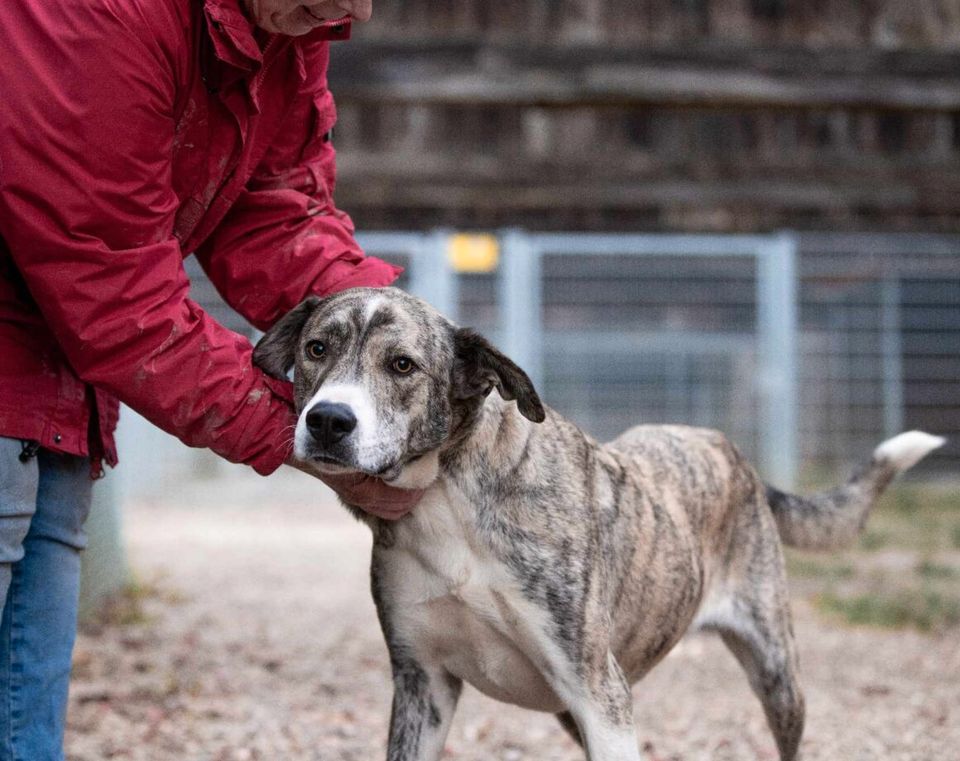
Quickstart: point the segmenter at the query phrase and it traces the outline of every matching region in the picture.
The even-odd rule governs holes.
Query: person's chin
[[[268,33],[291,37],[298,37],[303,35],[310,31],[310,27],[305,27],[300,24],[291,24],[282,22],[279,24],[271,24],[269,27],[265,25],[263,27]]]
[[[266,23],[261,25],[268,32],[294,37],[305,35],[321,25],[322,21],[317,19],[308,13],[301,7],[291,13],[283,15],[276,15],[269,20],[269,27]]]

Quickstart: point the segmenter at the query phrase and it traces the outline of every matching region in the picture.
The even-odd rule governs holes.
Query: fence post
[[[529,234],[519,230],[506,230],[501,236],[503,254],[498,273],[499,300],[501,305],[501,349],[524,370],[541,393],[544,374],[543,344],[542,277],[540,251],[534,246]]]
[[[94,484],[91,511],[86,524],[86,532],[88,536],[88,546],[82,557],[81,569],[80,618],[87,618],[96,613],[104,602],[127,585],[131,579],[122,541],[120,510],[120,499],[116,473],[111,473],[104,479]]]
[[[423,299],[454,321],[458,321],[459,313],[459,286],[457,276],[450,263],[449,252],[450,231],[440,229],[422,237],[422,244],[411,252],[410,279],[410,292]]]
[[[781,233],[758,252],[757,309],[759,349],[760,441],[760,462],[764,477],[781,488],[792,488],[796,485],[798,450],[797,379],[797,332],[798,312],[797,237],[790,233]]]

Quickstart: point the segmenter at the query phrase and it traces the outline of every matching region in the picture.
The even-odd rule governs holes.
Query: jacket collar
[[[242,70],[251,71],[258,69],[263,61],[262,53],[255,37],[255,26],[240,9],[240,0],[205,0],[204,11],[207,23],[207,29],[217,57],[224,62]]]
[[[257,40],[257,28],[241,9],[241,0],[205,0],[204,9],[208,30],[217,58],[232,66],[245,71],[257,71],[263,63],[263,54]],[[311,42],[317,40],[349,40],[351,29],[351,20],[346,18],[328,22],[299,39],[305,42]]]

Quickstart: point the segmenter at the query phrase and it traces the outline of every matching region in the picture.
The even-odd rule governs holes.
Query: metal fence
[[[375,233],[358,236],[367,251],[407,267],[399,285],[427,299],[452,318],[486,332],[532,375],[546,402],[603,440],[639,422],[676,422],[720,428],[759,464],[766,478],[786,486],[806,476],[816,479],[863,459],[882,438],[914,426],[960,439],[960,238],[946,236],[786,234],[763,236],[535,234],[514,230],[501,233],[499,267],[485,274],[456,273],[448,255],[450,233]],[[242,325],[221,306],[197,269],[192,269],[197,298],[234,329]],[[954,442],[923,467],[922,473],[957,473],[960,451]]]
[[[801,361],[798,381],[802,462],[823,467],[847,463],[859,453],[868,451],[875,441],[904,429],[919,428],[947,435],[952,440],[921,466],[920,472],[956,474],[960,465],[960,256],[960,238],[949,236],[808,234],[800,237],[799,348]]]
[[[778,483],[793,484],[796,464],[796,317],[795,276],[796,240],[791,236],[584,235],[511,233],[504,237],[501,297],[505,348],[543,388],[546,397],[603,438],[615,436],[629,421],[686,422],[728,429],[759,460],[765,473]]]

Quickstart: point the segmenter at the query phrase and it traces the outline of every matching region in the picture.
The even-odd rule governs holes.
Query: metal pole
[[[459,319],[459,291],[457,277],[450,264],[448,253],[450,232],[445,230],[436,230],[428,235],[422,236],[420,244],[411,249],[410,280],[410,292],[422,298],[455,322]]]
[[[798,425],[797,402],[797,307],[798,289],[796,263],[798,243],[794,234],[782,233],[758,253],[757,306],[759,357],[760,426],[760,463],[765,477],[782,488],[793,488],[796,482]]]
[[[904,406],[903,383],[901,317],[901,292],[899,275],[893,273],[884,278],[881,289],[881,322],[882,338],[884,427],[885,435],[888,439],[904,430]]]
[[[501,349],[527,372],[535,386],[542,391],[542,383],[544,375],[541,253],[528,233],[517,230],[509,230],[502,234],[502,246],[503,254],[498,274],[499,299],[501,306]]]
[[[127,562],[122,535],[119,486],[117,482],[117,473],[110,473],[106,478],[94,484],[91,510],[86,525],[88,545],[82,557],[81,570],[80,617],[84,619],[94,616],[108,599],[128,585],[131,580],[131,574]]]

